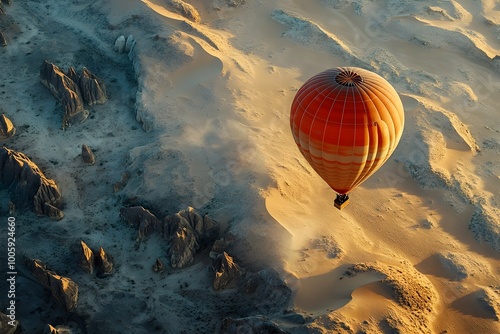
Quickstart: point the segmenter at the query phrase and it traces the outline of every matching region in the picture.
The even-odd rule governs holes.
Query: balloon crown
[[[363,82],[363,78],[357,73],[351,70],[342,70],[335,78],[336,82],[341,85],[346,86],[356,86],[360,83]]]

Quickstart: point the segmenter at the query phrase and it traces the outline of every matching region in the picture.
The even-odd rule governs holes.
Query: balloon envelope
[[[324,71],[311,78],[298,90],[291,107],[290,122],[293,137],[301,152],[313,168],[329,185],[332,189],[341,194],[347,194],[370,176],[383,165],[394,151],[401,137],[404,125],[404,111],[402,103],[395,89],[384,79],[371,71],[354,67],[341,67]]]

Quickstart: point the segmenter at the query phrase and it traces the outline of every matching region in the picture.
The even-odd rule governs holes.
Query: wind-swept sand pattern
[[[28,212],[16,212],[19,254],[41,259],[52,270],[78,283],[78,307],[66,316],[31,279],[28,272],[18,275],[18,320],[27,332],[41,332],[46,324],[71,327],[75,333],[234,333],[234,328],[278,328],[288,333],[443,333],[499,333],[500,204],[500,133],[498,92],[500,88],[500,9],[495,1],[335,1],[148,0],[72,1],[55,0],[48,3],[12,1],[1,26],[9,44],[0,51],[0,107],[16,128],[16,135],[1,143],[28,155],[61,189],[65,218],[56,222],[38,218]],[[385,165],[350,195],[351,204],[341,212],[333,207],[334,193],[316,173],[298,151],[290,131],[289,113],[294,94],[307,79],[326,69],[341,66],[358,66],[377,73],[393,85],[404,103],[406,123],[400,144]],[[230,255],[245,272],[220,292],[212,288],[210,247],[201,251],[189,267],[171,269],[167,255],[169,244],[155,233],[141,241],[137,229],[120,221],[120,207],[141,205],[160,219],[191,206],[219,222],[222,237],[231,240]],[[38,82],[39,67],[45,59],[61,67],[87,68],[106,82],[108,102],[90,107],[86,121],[64,131],[60,129],[61,114],[52,95]],[[97,249],[102,246],[113,259],[113,274],[103,279],[86,274],[75,262],[81,240]],[[115,40],[132,34],[136,43],[129,54],[114,52]],[[96,164],[86,165],[81,159],[82,144],[92,148]],[[7,190],[0,188],[2,216],[8,216]],[[166,267],[161,274],[150,269],[159,257]],[[283,281],[277,279],[269,269],[275,269]],[[263,276],[269,284],[258,287]]]

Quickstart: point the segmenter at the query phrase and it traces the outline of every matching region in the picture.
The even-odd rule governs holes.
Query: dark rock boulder
[[[80,245],[77,258],[77,262],[78,266],[88,273],[92,274],[94,273],[95,265],[95,259],[93,251],[90,249],[84,241],[80,241]]]
[[[5,188],[9,189],[11,196],[11,200],[17,209],[30,207],[38,216],[47,215],[54,219],[59,219],[63,217],[62,212],[57,207],[60,203],[62,197],[59,188],[54,180],[46,178],[37,165],[32,162],[26,155],[9,149],[5,147],[0,147],[0,181]]]
[[[107,100],[106,89],[103,80],[99,78],[92,73],[86,68],[84,67],[81,75],[78,80],[78,84],[83,97],[83,101],[90,106],[96,104],[104,104]]]
[[[152,270],[157,273],[159,273],[163,272],[165,268],[163,262],[159,259],[161,258],[157,258],[155,262],[152,267]]]
[[[114,183],[113,188],[113,189],[115,193],[121,191],[127,184],[130,179],[130,174],[129,172],[123,172],[120,181]]]
[[[227,318],[223,320],[220,332],[222,334],[238,334],[242,333],[255,334],[285,334],[286,332],[282,331],[276,324],[262,316],[256,316],[254,317],[243,318],[237,319]]]
[[[114,50],[118,53],[124,53],[125,51],[126,40],[125,36],[121,35],[115,41],[114,46]]]
[[[19,326],[19,322],[16,320],[11,319],[8,315],[1,312],[0,313],[0,334],[10,334],[19,333],[18,330]]]
[[[82,147],[82,154],[81,152],[82,159],[84,162],[90,165],[96,164],[95,163],[95,157],[92,151],[87,145],[83,144]]]
[[[120,215],[123,220],[128,223],[134,226],[137,226],[139,231],[139,239],[143,239],[149,236],[153,231],[157,229],[161,224],[160,220],[153,214],[148,210],[139,205],[134,207],[124,207],[120,209]]]
[[[54,96],[62,105],[64,109],[64,113],[62,127],[66,128],[74,124],[83,122],[89,115],[88,111],[84,109],[83,99],[78,85],[57,66],[44,60],[40,72],[40,82],[49,89]]]
[[[78,285],[69,278],[57,275],[56,273],[47,269],[45,263],[37,259],[26,259],[25,262],[26,267],[37,282],[51,291],[52,296],[61,309],[66,312],[71,312],[77,306],[78,296]]]
[[[7,46],[7,41],[3,33],[0,30],[0,46],[5,47]]]
[[[218,255],[213,265],[213,269],[215,273],[214,279],[213,286],[215,290],[221,290],[225,288],[232,280],[238,277],[242,274],[242,270],[234,261],[232,257],[225,252]]]
[[[113,262],[111,256],[110,256],[106,253],[102,247],[101,246],[99,250],[95,255],[95,259],[96,273],[98,277],[102,278],[111,275],[113,272]]]
[[[10,138],[15,135],[16,129],[11,121],[4,114],[0,114],[0,140],[5,140]],[[1,40],[1,35],[0,38]]]

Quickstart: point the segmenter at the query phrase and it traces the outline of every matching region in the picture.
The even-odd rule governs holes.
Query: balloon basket
[[[336,199],[334,201],[334,205],[337,209],[341,210],[346,207],[349,203],[349,197],[346,195],[344,195],[338,194]]]

